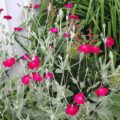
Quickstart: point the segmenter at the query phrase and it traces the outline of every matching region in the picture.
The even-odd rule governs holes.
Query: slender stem
[[[19,36],[28,40],[30,41],[32,40],[27,37],[22,35],[16,34],[14,35]]]
[[[97,56],[95,55],[94,54],[95,58],[96,65],[98,69],[99,70],[100,70],[97,60]]]
[[[105,58],[104,63],[106,63],[107,59],[107,50],[106,45],[104,45],[105,47]]]
[[[27,52],[29,53],[29,49],[28,51],[25,46],[18,40],[17,39],[15,36],[14,38],[19,45]]]
[[[78,80],[80,75],[80,70],[82,58],[79,57],[79,62],[80,60],[78,70]]]

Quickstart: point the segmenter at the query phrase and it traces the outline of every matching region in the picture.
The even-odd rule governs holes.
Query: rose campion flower
[[[97,96],[103,96],[107,95],[109,90],[107,90],[109,89],[102,86],[95,91]]]
[[[78,20],[80,18],[76,15],[73,14],[68,16],[69,19]]]
[[[40,63],[40,59],[39,56],[36,56],[32,59],[34,60],[39,63]]]
[[[34,81],[41,82],[43,78],[42,77],[39,73],[33,72],[32,75]]]
[[[84,44],[79,46],[78,47],[78,52],[84,52],[82,53],[87,54],[91,53],[91,46],[88,44]]]
[[[54,79],[54,74],[52,72],[48,72],[43,76],[48,80]]]
[[[4,19],[8,20],[12,19],[12,16],[8,15],[6,15],[5,14]]]
[[[91,46],[91,52],[94,54],[99,54],[101,51],[101,49],[97,46]]]
[[[78,104],[85,104],[85,97],[83,93],[79,93],[74,96],[74,101]]]
[[[70,33],[64,33],[63,36],[65,38],[69,38],[71,36]]]
[[[22,32],[22,27],[14,27],[14,31],[20,32],[21,30]]]
[[[38,4],[34,4],[34,9],[38,9],[40,5]]]
[[[66,8],[72,8],[73,6],[73,4],[72,3],[68,3],[63,6]]]
[[[30,55],[29,54],[25,54],[20,58],[23,60],[27,60],[27,59],[31,60],[32,59]]]
[[[56,28],[51,28],[48,30],[52,33],[58,33],[60,31]]]
[[[110,36],[108,38],[107,36],[106,43],[106,47],[108,48],[112,47],[115,43],[114,39]]]
[[[12,58],[7,59],[4,61],[3,62],[4,67],[9,67],[7,68],[13,67],[13,66],[16,62],[15,58],[14,57],[10,57]]]
[[[79,107],[72,105],[74,104],[69,104],[66,109],[65,112],[67,115],[74,116],[78,113],[79,109]]]
[[[27,64],[28,68],[32,70],[36,68],[39,68],[40,64],[40,60],[38,56],[35,56],[35,58],[29,62]]]
[[[23,76],[22,79],[22,83],[25,85],[29,85],[30,81],[30,79],[31,79],[29,74],[27,74]]]

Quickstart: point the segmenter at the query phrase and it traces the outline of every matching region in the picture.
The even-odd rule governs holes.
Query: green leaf
[[[53,80],[51,84],[52,84],[52,90],[55,92],[57,92],[59,87],[59,83],[57,81]]]
[[[98,101],[99,98],[96,96],[95,91],[94,93],[90,93],[88,97],[92,100],[94,101]]]
[[[65,91],[65,96],[68,97],[73,96],[73,92],[67,89]]]
[[[105,109],[101,109],[103,110],[98,111],[98,115],[101,120],[114,120],[113,114],[112,114],[111,110]]]
[[[55,73],[62,73],[62,69],[56,69]]]
[[[120,97],[120,93],[114,93],[111,97],[113,103],[111,107],[112,108],[110,108],[114,115],[117,119],[118,120],[120,120],[120,101],[119,103]]]

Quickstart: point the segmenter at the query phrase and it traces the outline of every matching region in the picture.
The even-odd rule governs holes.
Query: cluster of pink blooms
[[[27,67],[31,70],[32,70],[36,69],[40,67],[40,60],[38,56],[36,56],[32,59],[29,54],[26,54],[20,58],[23,60],[29,59],[29,61],[27,63]],[[32,75],[28,74],[24,75],[22,78],[22,83],[25,85],[29,85],[31,79],[32,79],[37,82],[41,82],[43,79],[43,77],[37,72],[32,72]],[[48,80],[50,80],[54,78],[54,74],[52,72],[48,72],[44,74],[44,78]]]
[[[73,14],[72,14],[68,16],[68,19],[78,20],[79,18],[77,15]],[[74,5],[73,4],[69,2],[70,3],[65,4],[64,7],[68,9],[73,8]]]
[[[95,45],[85,44],[82,45],[78,46],[78,52],[83,52],[84,54],[88,54],[92,53],[94,54],[98,54],[103,51],[100,49],[101,48]],[[110,35],[108,38],[107,36],[106,43],[106,47],[109,48],[114,45],[114,40]],[[70,19],[77,20],[80,18],[76,15],[72,14],[67,17]],[[48,30],[52,33],[58,33],[59,32],[58,28],[51,28]],[[73,6],[73,4],[72,3],[68,3],[63,6],[66,8],[72,8]],[[63,36],[65,38],[69,38],[71,36],[70,33],[64,33]]]
[[[73,116],[77,114],[78,113],[80,108],[79,105],[81,105],[85,104],[86,101],[85,96],[83,93],[79,93],[75,95],[74,98],[74,102],[78,105],[70,104],[68,105],[65,111],[67,115]],[[100,47],[93,45],[88,44],[85,44],[78,46],[78,52],[83,52],[85,54],[91,54],[89,53],[97,54],[101,52],[102,50],[101,51]],[[106,88],[102,86],[98,88],[95,92],[97,96],[104,96],[108,94],[108,88]],[[106,42],[106,47],[109,48],[114,45],[114,39],[111,37],[107,37]],[[76,15],[72,14],[67,17],[70,19],[77,20],[80,18]],[[73,4],[71,3],[66,4],[64,7],[67,8],[72,8],[73,6]],[[64,37],[68,36],[71,37],[68,35],[64,34]]]
[[[70,14],[69,16],[68,14],[68,19],[73,20],[78,20],[80,18],[78,16],[74,14]],[[48,30],[52,33],[58,33],[59,32],[58,28],[51,28]],[[68,9],[73,7],[74,5],[72,3],[68,3],[63,6]],[[64,32],[63,37],[66,38],[70,37],[70,33],[65,33]]]
[[[97,54],[101,52],[101,49],[97,46],[92,45],[88,44],[82,44],[84,45],[80,45],[78,48],[78,52],[83,52],[84,54],[88,54],[92,53]]]
[[[58,33],[59,32],[58,28],[51,28],[48,30],[52,33]],[[65,38],[69,38],[71,36],[70,33],[64,33],[63,36]]]
[[[15,66],[13,65],[17,62],[16,61],[14,57],[10,57],[12,58],[6,59],[7,60],[3,61],[3,65],[8,68],[11,68],[13,66]]]
[[[38,56],[36,56],[32,59],[29,54],[26,54],[22,56],[21,59],[24,60],[28,60],[27,65],[27,67],[31,70],[32,70],[36,69],[40,67],[40,60]],[[21,80],[24,85],[29,85],[31,79],[32,79],[37,82],[41,82],[43,79],[43,77],[37,72],[33,72],[30,74],[25,74],[22,78],[22,80]],[[7,60],[3,61],[3,66],[7,68],[10,68],[14,66],[16,62],[15,58],[13,57],[9,58],[11,59],[5,59]],[[44,74],[44,78],[47,80],[52,80],[54,78],[54,74],[52,72],[48,72]]]
[[[58,28],[51,28],[48,30],[52,33],[58,33],[59,32]],[[70,38],[71,34],[68,32],[69,33],[64,33],[63,36],[65,38]]]
[[[32,72],[32,75],[28,74],[25,74],[22,78],[22,83],[25,85],[29,85],[31,79],[32,79],[37,82],[41,82],[43,80],[42,76],[38,73],[36,72]]]
[[[83,52],[85,54],[91,54],[89,53],[98,54],[103,51],[100,49],[101,48],[95,45],[85,44],[78,46],[78,50],[77,48],[78,52]],[[109,48],[113,46],[115,42],[114,43],[114,39],[110,36],[108,38],[107,36],[106,42],[107,43],[105,43],[107,48]],[[48,30],[52,33],[57,33],[60,31],[56,28],[51,28]],[[64,33],[63,36],[65,38],[69,38],[71,36],[70,33]]]
[[[66,109],[65,111],[67,115],[71,116],[75,116],[79,111],[80,108],[79,105],[84,105],[86,101],[85,95],[83,93],[79,93],[74,96],[74,101],[76,104],[77,105],[71,104],[69,104]],[[102,97],[102,96],[106,96],[107,95],[109,91],[108,88],[102,86],[100,87],[95,91],[96,95]]]
[[[91,54],[89,53],[97,54],[101,52],[102,50],[97,46],[92,45],[88,44],[82,44],[84,45],[80,45],[78,48],[78,52],[83,52],[85,54]],[[114,40],[110,35],[108,38],[107,36],[106,43],[106,47],[109,48],[113,46],[114,44]]]
[[[40,66],[40,60],[38,56],[35,56],[34,58],[27,63],[28,68],[32,70],[36,68],[39,68]]]

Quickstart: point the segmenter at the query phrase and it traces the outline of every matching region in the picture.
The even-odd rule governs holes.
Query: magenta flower
[[[31,60],[32,59],[30,55],[29,54],[25,54],[20,58],[23,60],[27,60],[27,59]]]
[[[72,3],[68,3],[63,6],[66,8],[72,8],[73,6],[73,4]]]
[[[107,36],[106,43],[107,48],[108,48],[112,47],[115,43],[114,39],[110,36],[108,38]]]
[[[101,51],[101,49],[97,46],[91,46],[91,52],[94,54],[99,54]]]
[[[102,86],[95,91],[97,96],[104,96],[108,94],[108,88],[106,88]]]
[[[34,4],[34,9],[38,9],[40,5],[38,4]]]
[[[78,48],[78,52],[84,52],[82,53],[87,54],[91,53],[91,46],[88,44],[82,44],[84,45],[80,45]]]
[[[74,116],[78,113],[79,109],[79,107],[72,105],[74,104],[69,104],[66,109],[65,112],[67,115]]]
[[[22,79],[22,83],[25,85],[29,85],[30,81],[30,76],[31,75],[27,74],[23,76]]]
[[[32,75],[34,81],[41,82],[43,78],[42,77],[39,73],[33,72]]]
[[[29,62],[27,64],[28,68],[32,70],[36,68],[39,68],[40,64],[40,60],[38,56],[35,56],[35,58]]]
[[[9,58],[11,59],[7,59],[4,61],[3,62],[4,67],[8,67],[9,68],[13,66],[16,62],[16,61],[14,57]]]
[[[48,72],[43,76],[48,80],[50,80],[54,78],[54,74],[52,72]]]
[[[22,31],[22,27],[14,27],[14,31],[18,31],[18,32]]]
[[[4,19],[8,20],[12,19],[12,16],[8,15],[6,15],[5,14]]]
[[[65,38],[69,38],[71,36],[70,33],[64,33],[63,36]]]
[[[68,16],[69,19],[78,20],[80,18],[76,15],[73,14]]]
[[[58,33],[60,31],[56,28],[51,28],[48,30],[52,33]]]
[[[85,97],[83,93],[79,93],[74,96],[74,101],[78,104],[85,104]]]

